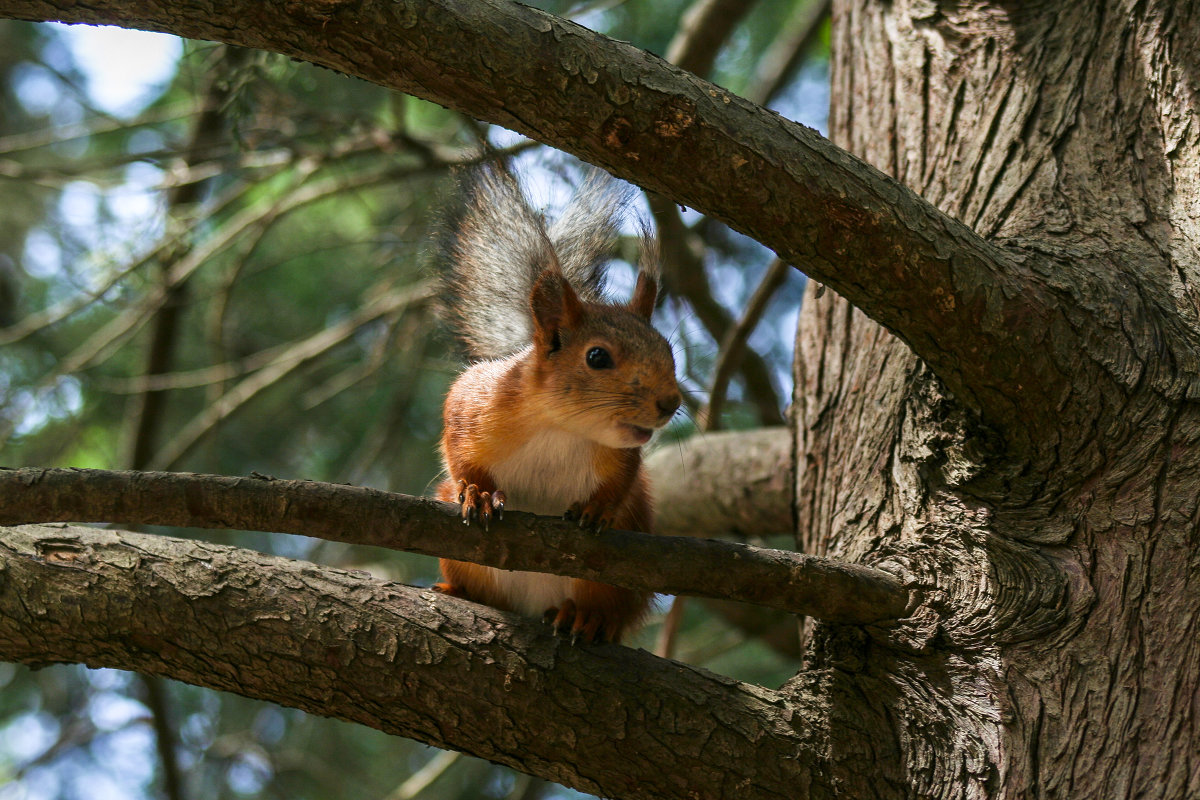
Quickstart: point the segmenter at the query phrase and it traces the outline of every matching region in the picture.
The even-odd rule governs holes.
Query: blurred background
[[[127,30],[0,22],[0,465],[172,470],[314,479],[425,495],[441,471],[436,453],[443,391],[466,362],[437,321],[431,291],[440,212],[455,192],[455,173],[488,149],[510,154],[536,206],[554,215],[583,170],[572,158],[454,112],[279,56]],[[555,798],[581,795],[510,770],[355,726],[230,695],[112,670],[57,665],[36,671],[0,662],[0,800],[67,798]],[[790,361],[803,277],[773,264],[770,251],[695,212],[639,194],[635,206],[663,239],[665,293],[655,322],[673,345],[688,408],[654,445],[666,448],[709,429],[780,425],[791,393]],[[537,2],[537,6],[668,59],[822,132],[828,103],[828,2]],[[762,636],[760,627],[695,601],[685,606],[668,649],[675,658],[747,681],[775,687],[796,670],[795,637]],[[288,536],[238,532],[160,530],[371,573],[387,580],[426,586],[436,578],[435,559]],[[739,367],[717,382],[719,413],[707,416],[722,341],[738,326],[751,332]],[[610,272],[613,295],[627,294],[633,268],[618,259]],[[661,613],[630,645],[661,648]]]

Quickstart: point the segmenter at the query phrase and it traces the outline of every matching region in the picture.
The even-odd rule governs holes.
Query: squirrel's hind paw
[[[591,643],[598,641],[616,641],[615,637],[606,625],[605,614],[596,610],[578,606],[573,599],[566,598],[559,607],[550,607],[543,615],[544,621],[551,625],[555,636],[570,634],[571,644],[576,644],[581,638],[584,642]]]
[[[453,597],[465,599],[469,599],[466,591],[463,587],[444,581],[433,584],[430,588],[433,591]]]

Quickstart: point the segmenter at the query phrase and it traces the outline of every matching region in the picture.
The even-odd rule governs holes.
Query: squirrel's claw
[[[479,517],[485,531],[488,531],[492,515],[491,493],[484,492],[479,495]]]
[[[614,519],[614,513],[612,509],[599,507],[591,505],[586,506],[582,503],[575,503],[563,514],[563,519],[570,521],[579,519],[579,529],[590,529],[597,533],[611,527]]]
[[[491,505],[498,521],[503,519],[503,512],[506,501],[506,495],[502,490],[497,490],[491,493]]]
[[[568,599],[564,602],[562,610],[556,606],[549,607],[543,614],[543,622],[551,627],[552,636],[558,637],[561,626],[559,619],[564,617],[568,602],[573,605],[573,601]]]
[[[595,515],[595,518],[590,520],[590,525],[586,527],[591,527],[594,532],[599,533],[611,527],[612,523],[612,515],[605,513]]]
[[[486,532],[489,528],[493,513],[498,510],[497,518],[501,518],[504,501],[504,493],[499,491],[493,493],[481,492],[476,484],[468,484],[463,480],[459,480],[459,501],[461,505],[461,517],[464,524],[468,525],[477,518]],[[497,506],[497,497],[499,501]]]
[[[557,636],[566,632],[571,622],[576,617],[576,603],[568,597],[557,607],[551,607],[544,613],[543,617],[551,626],[553,635]]]
[[[542,619],[552,627],[552,635],[557,636],[570,634],[570,644],[575,645],[581,640],[589,644],[595,642],[604,627],[605,618],[601,612],[578,606],[573,599],[566,598],[560,606],[548,608]],[[607,640],[606,636],[600,636],[600,640]]]

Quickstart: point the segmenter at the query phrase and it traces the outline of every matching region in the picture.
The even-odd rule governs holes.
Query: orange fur
[[[657,299],[656,246],[645,232],[637,284],[628,304],[602,303],[603,263],[620,232],[620,219],[628,196],[595,173],[584,183],[570,207],[551,225],[533,208],[509,173],[492,166],[475,173],[468,183],[461,212],[447,240],[446,309],[473,358],[483,359],[460,374],[446,397],[441,449],[448,476],[438,489],[438,498],[459,504],[464,521],[491,528],[504,508],[577,518],[583,527],[652,531],[652,508],[640,447],[674,415],[681,401],[669,344],[649,323]],[[443,559],[441,591],[505,609],[549,618],[556,630],[569,630],[572,637],[618,639],[644,617],[651,595],[600,583],[545,574],[501,570]]]
[[[464,520],[473,512],[487,525],[490,497],[499,489],[508,497],[504,508],[573,516],[586,525],[652,532],[652,514],[648,483],[641,460],[640,444],[675,412],[680,400],[669,348],[639,312],[653,308],[643,281],[639,310],[578,301],[566,281],[542,278],[531,296],[535,344],[505,359],[474,364],[452,386],[445,402],[442,452],[450,478],[439,487],[438,498],[459,503],[460,480],[471,495],[463,503]],[[559,630],[569,628],[572,636],[616,640],[643,619],[651,595],[590,581],[499,570],[443,559],[441,590],[506,610],[547,614]],[[596,369],[588,365],[587,353],[599,346],[610,355],[612,368]]]

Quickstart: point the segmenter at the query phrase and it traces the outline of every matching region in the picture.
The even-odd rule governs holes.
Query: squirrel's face
[[[632,448],[646,444],[654,432],[668,423],[681,404],[681,395],[676,381],[674,360],[668,343],[648,322],[620,307],[602,306],[589,310],[576,328],[562,328],[558,333],[556,350],[553,345],[543,353],[542,384],[557,426],[609,447]]]
[[[537,384],[544,395],[540,405],[549,423],[612,448],[637,448],[648,442],[654,430],[665,426],[681,404],[672,353],[664,337],[648,322],[655,306],[656,282],[646,274],[641,274],[629,305],[582,302],[558,270],[545,270],[531,292],[531,309],[534,327],[533,352]]]

